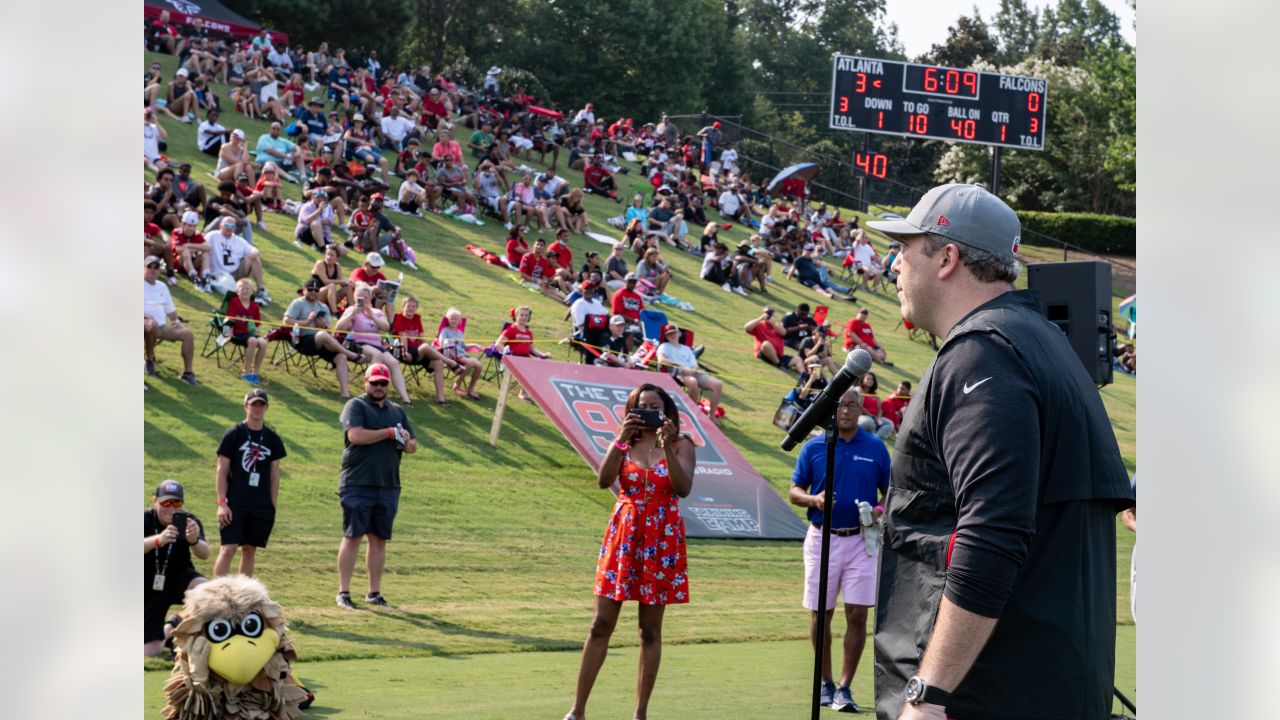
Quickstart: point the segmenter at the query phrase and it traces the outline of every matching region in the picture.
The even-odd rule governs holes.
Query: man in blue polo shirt
[[[861,397],[855,388],[841,396],[836,412],[837,439],[831,531],[822,672],[821,703],[840,711],[859,712],[849,688],[866,642],[867,609],[875,604],[877,575],[875,549],[869,552],[862,539],[858,503],[864,501],[873,506],[873,521],[883,513],[876,498],[887,494],[890,477],[890,458],[884,443],[873,435],[859,429],[857,421],[861,411]],[[816,647],[822,512],[826,477],[826,440],[820,436],[807,441],[798,456],[789,493],[791,504],[807,508],[809,526],[804,545],[805,579],[803,606],[811,612],[810,637]],[[839,687],[833,681],[831,658],[831,628],[838,591],[843,594],[847,629],[843,645],[843,667]]]

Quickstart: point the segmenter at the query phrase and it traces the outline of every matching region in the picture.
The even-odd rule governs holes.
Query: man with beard
[[[400,494],[400,465],[402,454],[416,452],[416,437],[403,408],[386,398],[392,373],[383,363],[374,363],[365,371],[365,393],[346,402],[340,417],[344,432],[344,449],[340,476],[339,495],[342,508],[344,533],[338,552],[339,586],[336,602],[339,607],[354,609],[349,587],[362,538],[369,538],[365,557],[370,587],[364,601],[371,606],[389,607],[380,590],[385,563],[386,544],[390,540]]]

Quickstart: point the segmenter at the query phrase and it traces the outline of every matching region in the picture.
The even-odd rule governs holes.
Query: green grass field
[[[532,403],[510,403],[499,448],[487,444],[497,384],[481,384],[482,402],[432,403],[429,382],[410,391],[419,402],[409,411],[423,448],[403,461],[404,490],[383,588],[396,612],[342,611],[334,606],[336,549],[341,530],[336,491],[342,446],[337,388],[332,373],[300,377],[268,365],[261,372],[272,401],[267,420],[287,442],[278,518],[270,547],[259,553],[258,574],[285,609],[302,659],[302,675],[318,688],[323,708],[313,712],[384,717],[521,717],[564,711],[571,695],[577,655],[589,621],[595,554],[613,501],[562,436]],[[692,603],[671,612],[665,630],[667,656],[654,710],[698,707],[695,717],[761,716],[758,707],[803,710],[810,665],[803,644],[808,622],[799,606],[802,572],[798,542],[692,540],[689,544]],[[697,279],[700,259],[664,250],[676,276],[667,292],[695,305],[695,313],[662,307],[674,321],[696,331],[707,360],[725,372],[726,434],[776,490],[785,492],[794,458],[776,447],[781,435],[770,419],[793,378],[751,358],[751,339],[740,328],[766,301],[783,311],[822,299],[776,272],[770,298],[742,298]],[[180,383],[181,360],[173,343],[158,349],[160,376],[146,380],[144,504],[163,477],[186,483],[190,510],[202,518],[216,546],[214,455],[221,434],[243,417],[240,369],[218,369],[212,360],[196,360],[200,389]],[[419,255],[420,271],[405,270],[405,289],[421,299],[425,326],[434,327],[445,307],[456,305],[469,316],[468,334],[479,344],[491,343],[512,305],[529,304],[534,310],[532,326],[539,341],[553,343],[569,333],[564,308],[513,283],[507,273],[476,258],[463,248],[469,242],[501,254],[505,233],[496,221],[479,228],[441,217],[412,218],[391,214]],[[255,233],[275,300],[263,317],[277,322],[317,256],[292,244],[294,218],[267,213],[268,231]],[[876,368],[882,388],[918,379],[934,352],[899,329],[895,296],[859,294],[896,368]],[[633,692],[635,632],[619,630],[616,653],[603,674],[593,709],[625,712]],[[1135,378],[1121,374],[1102,393],[1129,470],[1135,463]],[[215,162],[195,150],[195,126],[166,120],[170,158],[189,161],[202,183]],[[173,289],[175,301],[203,345],[214,300],[183,281]],[[1120,528],[1118,618],[1128,624],[1127,575],[1132,535]],[[1134,633],[1125,626],[1117,648],[1120,688],[1133,689]],[[614,234],[604,220],[621,208],[604,198],[586,196],[592,230]],[[251,147],[268,126],[226,110],[223,124],[245,129]],[[147,707],[158,708],[164,673],[151,671],[146,678]],[[607,249],[582,235],[570,240],[577,264],[587,249]],[[832,307],[832,324],[846,322],[858,306],[845,302]],[[1062,259],[1052,249],[1024,248],[1030,259]],[[869,670],[862,670],[859,697],[870,701]],[[624,189],[643,181],[634,173],[619,178]],[[144,660],[145,670],[167,670],[163,660]],[[364,570],[358,568],[352,591],[362,595]],[[734,242],[748,235],[737,227],[721,235]],[[172,73],[172,57],[147,55]],[[576,185],[582,178],[561,163],[561,171]],[[630,607],[621,627],[635,627]],[[542,346],[563,360],[564,348]]]

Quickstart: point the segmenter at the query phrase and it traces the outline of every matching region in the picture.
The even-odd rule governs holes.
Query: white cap
[[[189,71],[185,68],[179,68],[176,73],[177,76],[189,77]]]
[[[241,129],[238,128],[232,131],[232,136],[239,139],[245,139],[245,132]]]
[[[194,211],[189,210],[184,213],[182,217],[182,223],[188,225],[199,225],[199,215]]]
[[[371,252],[366,255],[366,263],[376,268],[384,266],[385,262],[382,256],[376,252]]]
[[[361,113],[355,113],[352,119],[354,121],[359,121],[364,122],[366,117]]]

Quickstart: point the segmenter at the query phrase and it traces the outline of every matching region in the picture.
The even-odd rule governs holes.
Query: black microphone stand
[[[826,598],[828,583],[828,570],[834,491],[834,467],[836,454],[837,430],[836,414],[834,412],[826,421],[825,430],[826,452],[826,463],[819,572],[819,584],[817,618],[815,637],[815,652],[812,693],[811,720],[819,720],[822,677],[822,662],[825,651],[825,639]]]

